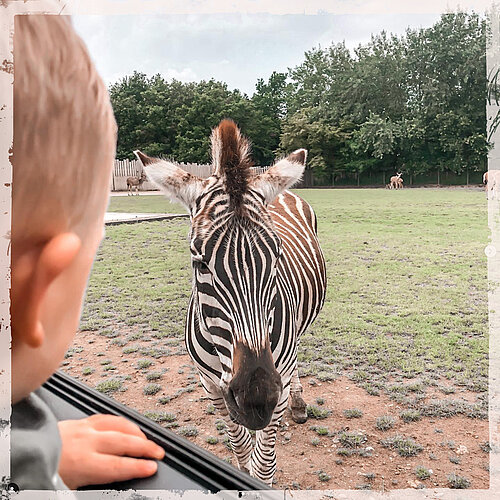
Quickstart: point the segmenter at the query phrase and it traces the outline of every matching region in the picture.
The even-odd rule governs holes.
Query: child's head
[[[116,141],[116,127],[107,91],[96,71],[81,40],[75,33],[66,16],[25,15],[16,17],[14,28],[14,123],[12,205],[12,283],[11,290],[12,340],[12,399],[17,401],[42,384],[57,368],[76,331],[88,275],[103,232],[103,217],[107,203]]]

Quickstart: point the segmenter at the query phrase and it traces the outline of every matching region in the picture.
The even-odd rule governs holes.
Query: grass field
[[[142,195],[134,196],[112,196],[109,204],[108,211],[112,212],[135,213],[187,213],[187,210],[180,204],[169,202],[164,196],[158,195]]]
[[[327,263],[328,289],[325,306],[314,325],[302,339],[299,358],[302,374],[314,374],[318,380],[328,380],[345,373],[371,394],[382,392],[427,414],[444,415],[448,412],[485,417],[488,367],[487,263],[484,248],[488,242],[487,209],[484,193],[470,190],[416,189],[398,191],[378,190],[303,190],[297,192],[310,202],[318,216],[320,239]],[[189,228],[188,219],[108,227],[92,273],[81,325],[81,330],[97,330],[105,336],[118,337],[121,330],[130,327],[138,328],[160,354],[166,345],[182,345],[184,319],[191,287],[191,272],[187,236]],[[110,209],[115,211],[170,212],[174,209],[160,196],[112,198]],[[447,398],[443,405],[423,403],[423,395],[429,390],[438,395],[466,391],[477,392],[477,400],[465,405]]]

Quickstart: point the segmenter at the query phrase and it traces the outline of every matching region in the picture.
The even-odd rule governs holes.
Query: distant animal
[[[137,151],[149,179],[174,199],[183,203],[191,213],[190,251],[194,277],[192,294],[187,313],[186,338],[187,349],[198,370],[202,384],[213,404],[225,418],[231,445],[240,468],[271,485],[276,469],[275,445],[281,419],[289,403],[293,421],[300,423],[307,421],[307,406],[302,397],[302,387],[299,380],[297,358],[298,339],[318,315],[325,299],[326,285],[325,261],[317,237],[317,220],[310,204],[287,189],[301,179],[305,166],[307,150],[301,149],[278,161],[265,172],[257,175],[252,173],[248,142],[232,120],[223,120],[212,134],[213,175],[204,180],[186,172],[173,163],[148,157]],[[254,445],[249,430],[257,431]]]
[[[397,175],[391,177],[390,180],[390,189],[398,189],[403,188],[403,180],[401,177],[402,173],[397,173]]]
[[[500,190],[500,170],[488,170],[483,176],[483,182],[485,186],[486,195],[487,199],[493,200],[498,197]]]
[[[127,178],[126,183],[127,183],[128,195],[132,195],[132,190],[134,187],[137,194],[138,196],[139,194],[138,189],[147,179],[146,175],[143,171],[141,175],[142,176],[132,176]]]
[[[391,189],[392,187],[391,188],[391,183],[387,183],[389,184],[386,184],[385,188],[387,189]]]

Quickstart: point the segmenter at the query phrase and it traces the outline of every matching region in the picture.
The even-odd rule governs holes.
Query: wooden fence
[[[115,160],[112,182],[112,191],[126,191],[127,189],[126,178],[132,176],[141,176],[143,169],[142,163],[138,160],[127,160]],[[185,171],[205,179],[211,175],[212,166],[207,164],[185,163],[178,163],[177,165]],[[156,190],[156,188],[151,182],[147,181],[142,184],[141,190],[145,191]],[[258,173],[266,172],[267,168],[261,167],[255,167],[253,172]]]

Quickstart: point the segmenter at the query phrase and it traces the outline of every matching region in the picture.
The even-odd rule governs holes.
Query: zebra
[[[148,157],[139,151],[134,152],[143,164],[148,178],[172,199],[185,205],[190,213],[191,227],[189,239],[193,272],[193,287],[187,313],[185,336],[187,349],[198,370],[201,382],[213,404],[225,419],[230,440],[239,468],[271,485],[276,471],[275,445],[279,423],[289,403],[293,421],[301,423],[307,421],[307,412],[298,375],[297,352],[299,337],[315,319],[324,303],[326,284],[325,262],[317,237],[317,219],[310,205],[287,189],[301,179],[308,151],[301,149],[278,161],[265,172],[258,175],[252,173],[248,141],[233,121],[225,119],[211,133],[213,174],[205,180],[184,171],[172,162]],[[255,446],[248,430],[256,430]]]

